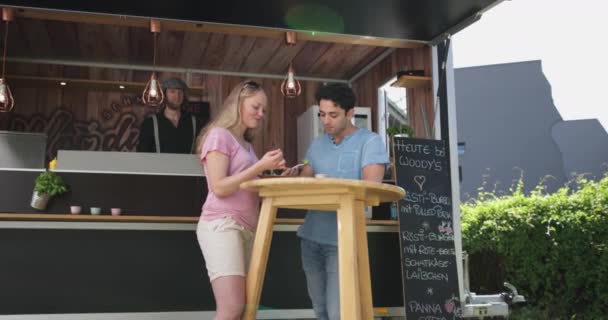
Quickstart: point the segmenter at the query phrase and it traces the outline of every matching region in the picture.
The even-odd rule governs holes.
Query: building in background
[[[458,140],[466,146],[459,159],[462,170],[461,198],[465,200],[476,196],[480,187],[501,194],[509,193],[509,189],[523,175],[525,192],[532,190],[541,182],[545,184],[548,192],[554,192],[577,175],[584,174],[589,178],[600,179],[608,169],[608,135],[597,119],[564,121],[555,106],[552,97],[551,85],[543,74],[541,60],[455,69]]]

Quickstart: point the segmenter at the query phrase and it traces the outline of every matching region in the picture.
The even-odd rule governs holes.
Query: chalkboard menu
[[[437,320],[458,318],[460,314],[459,291],[453,228],[452,205],[448,155],[443,141],[394,137],[393,146],[397,184],[406,190],[406,196],[398,202],[402,275],[406,316],[407,320]]]

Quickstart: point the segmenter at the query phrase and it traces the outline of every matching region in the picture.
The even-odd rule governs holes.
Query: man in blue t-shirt
[[[381,136],[368,130],[355,127],[351,122],[354,115],[355,95],[349,87],[343,84],[330,84],[321,87],[315,96],[319,104],[320,120],[324,127],[325,134],[315,139],[310,145],[306,155],[307,164],[301,169],[300,176],[312,176],[322,174],[328,177],[365,180],[381,182],[384,175],[385,164],[390,163]],[[301,239],[301,250],[302,264],[306,275],[308,290],[317,319],[326,320],[340,319],[336,212],[324,212],[312,210],[307,213],[304,224],[298,229],[298,235]]]

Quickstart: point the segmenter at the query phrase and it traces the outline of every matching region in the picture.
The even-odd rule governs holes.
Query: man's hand
[[[305,160],[306,161],[302,163],[294,166],[283,171],[282,176],[297,176],[308,177],[312,177],[313,175],[312,167],[309,162]]]
[[[300,170],[300,168],[303,166],[300,164],[286,169],[282,172],[281,176],[299,176]]]

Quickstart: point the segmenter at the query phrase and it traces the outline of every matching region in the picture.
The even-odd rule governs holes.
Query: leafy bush
[[[543,194],[541,187],[527,195],[523,194],[521,180],[509,196],[496,197],[489,193],[480,193],[478,199],[461,205],[463,246],[471,258],[471,281],[479,275],[494,273],[499,277],[494,284],[485,282],[486,290],[503,281],[513,283],[533,308],[520,313],[518,319],[603,319],[608,311],[608,177],[604,177],[600,182],[580,179],[574,188],[565,187],[552,194]]]
[[[46,171],[37,176],[35,183],[34,190],[39,193],[45,193],[51,196],[53,196],[65,193],[67,191],[67,187],[65,183],[62,178],[55,173],[51,171]]]

